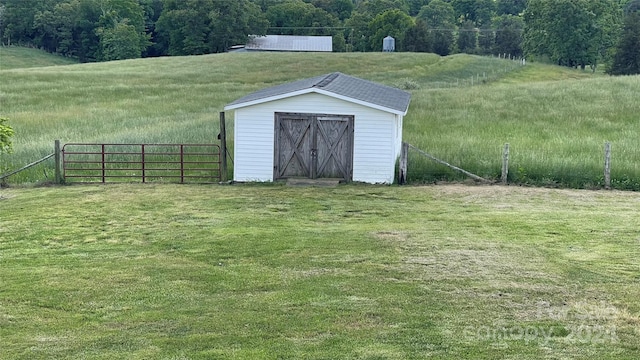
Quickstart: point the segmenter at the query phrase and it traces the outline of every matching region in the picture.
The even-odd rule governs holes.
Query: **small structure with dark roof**
[[[401,149],[403,116],[407,113],[411,95],[402,90],[336,72],[263,89],[229,103],[224,110],[235,110],[234,151],[234,181],[270,181],[297,177],[312,178],[330,178],[371,183],[393,183],[395,163]]]

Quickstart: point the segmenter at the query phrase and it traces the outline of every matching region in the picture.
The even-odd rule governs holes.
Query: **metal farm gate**
[[[217,183],[222,180],[221,154],[220,146],[213,144],[104,144],[68,143],[62,147],[63,176],[66,182],[98,182],[102,183],[129,182]]]

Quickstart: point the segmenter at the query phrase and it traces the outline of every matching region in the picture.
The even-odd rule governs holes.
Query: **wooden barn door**
[[[354,117],[345,115],[303,114],[285,113],[275,113],[275,146],[274,153],[275,157],[274,176],[275,180],[293,177],[322,178],[337,178],[349,181],[352,177],[353,159],[353,131]]]
[[[293,177],[312,177],[312,166],[311,161],[313,144],[312,123],[313,117],[309,114],[276,113],[275,118],[275,162],[274,175],[275,179],[279,179]]]
[[[314,142],[317,153],[315,171],[315,177],[326,178],[339,178],[347,180],[351,180],[352,175],[353,133],[353,116],[318,115],[315,119],[316,130]]]

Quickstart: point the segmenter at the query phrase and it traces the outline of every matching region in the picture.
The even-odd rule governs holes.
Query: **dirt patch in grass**
[[[525,263],[521,262],[523,255],[515,250],[503,249],[497,246],[484,249],[445,249],[437,250],[430,254],[417,254],[406,257],[405,262],[420,278],[431,280],[451,280],[470,279],[492,281],[508,281],[518,279],[535,279],[539,281],[545,279],[552,281],[557,281],[539,267],[543,259],[529,259],[532,261]]]
[[[7,192],[0,192],[0,201],[9,199],[14,197],[15,195],[12,194]]]
[[[501,199],[510,198],[516,200],[533,200],[532,197],[547,199],[553,199],[559,196],[566,198],[589,203],[597,201],[597,199],[603,196],[610,196],[621,197],[629,201],[640,202],[640,197],[637,192],[613,190],[612,191],[594,190],[558,189],[509,185],[479,185],[471,186],[466,184],[444,183],[437,186],[438,193],[448,196],[462,197],[469,202],[482,199]],[[430,187],[421,187],[429,190]],[[415,188],[420,190],[420,186]]]

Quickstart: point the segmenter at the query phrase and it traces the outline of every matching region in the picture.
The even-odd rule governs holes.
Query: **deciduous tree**
[[[519,57],[523,55],[522,48],[522,34],[524,23],[521,17],[512,15],[502,15],[494,20],[496,32],[493,50],[493,54],[509,54],[516,57]]]
[[[146,33],[144,12],[137,0],[102,0],[99,4],[101,13],[96,31],[100,39],[100,45],[97,58],[104,61],[137,58],[141,57],[143,52],[151,45],[149,40],[150,36]]]
[[[640,74],[640,6],[637,11],[630,12],[625,17],[623,33],[620,41],[617,46],[612,65],[608,68],[607,73],[614,75],[625,75]]]
[[[458,30],[458,38],[457,42],[458,46],[458,50],[463,53],[467,53],[472,54],[476,52],[477,46],[477,32],[473,22],[470,20],[466,20]]]
[[[409,14],[412,16],[417,16],[417,15],[422,7],[428,4],[431,0],[407,0],[407,1],[409,5]]]
[[[222,1],[210,0],[165,0],[163,11],[156,24],[156,29],[158,33],[158,40],[169,55],[193,55],[226,51],[230,45],[246,42],[248,35],[265,35],[268,23],[258,4],[247,0]]]
[[[450,4],[440,0],[433,0],[427,5],[422,7],[417,17],[425,21],[431,34],[432,42],[431,48],[434,53],[445,56],[450,54],[454,43],[454,37],[453,33],[455,29],[455,13],[453,8]]]
[[[478,37],[478,53],[484,55],[492,54],[495,41],[495,32],[491,24],[484,24],[480,27]]]
[[[96,32],[102,10],[98,0],[68,0],[59,3],[50,10],[39,11],[35,14],[33,27],[36,34],[34,40],[39,44],[38,46],[48,51],[77,58],[83,62],[96,60],[100,40]]]
[[[311,4],[298,0],[275,5],[267,10],[266,16],[270,24],[271,29],[270,34],[289,35],[331,35],[336,31],[333,28],[339,24],[339,20],[334,16],[323,10],[318,8]]]
[[[374,51],[382,51],[383,39],[387,36],[392,36],[395,40],[395,47],[397,51],[403,51],[405,46],[404,42],[406,33],[414,24],[413,19],[406,13],[400,10],[394,9],[396,10],[388,10],[376,16],[369,25],[369,32],[371,33],[370,42],[370,48]]]
[[[522,13],[525,9],[527,5],[527,0],[496,0],[496,12],[498,16],[503,15],[518,15]]]
[[[333,15],[342,21],[350,17],[354,8],[354,3],[350,0],[304,0],[312,4],[316,7],[321,9]]]
[[[265,35],[269,24],[268,21],[258,6],[253,3],[246,0],[229,1],[219,2],[214,10],[208,14],[211,22],[211,32],[209,35],[210,52],[217,53],[226,51],[233,45],[242,44],[246,42],[248,35]]]
[[[32,45],[37,45],[34,40],[35,37],[34,20],[36,13],[52,9],[58,1],[54,0],[2,0],[3,11],[2,12],[2,21],[0,25],[0,32],[2,43],[9,45],[17,44]]]
[[[100,58],[104,61],[121,60],[126,59],[139,58],[143,49],[141,46],[139,34],[135,27],[128,23],[128,19],[122,19],[112,26],[104,28],[99,28],[97,32],[100,38]]]
[[[345,23],[346,31],[347,51],[352,51],[363,52],[369,50],[369,37],[368,24],[373,20],[373,16],[365,13],[354,13]]]
[[[400,10],[405,13],[409,14],[410,9],[409,5],[406,0],[366,0],[358,4],[357,9],[358,13],[359,12],[367,14],[371,16],[375,16],[384,12],[388,10]]]
[[[0,117],[0,154],[5,153],[11,152],[12,148],[12,138],[14,135],[14,131],[11,126],[8,125],[8,119]]]
[[[426,23],[423,19],[418,18],[415,22],[414,26],[409,29],[406,34],[405,39],[405,50],[412,52],[431,52],[432,40],[432,36],[430,33]]]
[[[495,4],[493,0],[451,0],[450,2],[455,11],[455,14],[461,24],[468,20],[479,26],[490,22],[491,17],[493,16]]]
[[[619,7],[611,0],[530,0],[524,14],[524,49],[527,54],[546,55],[553,61],[560,65],[584,68],[587,64],[594,68],[602,60],[607,58],[607,51],[613,44],[619,31],[620,17]]]

